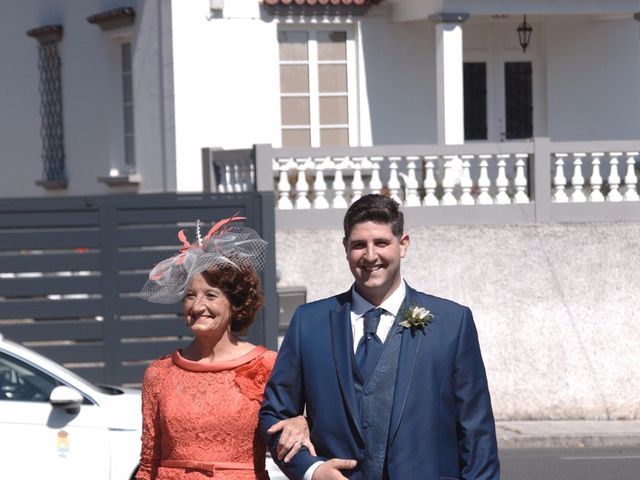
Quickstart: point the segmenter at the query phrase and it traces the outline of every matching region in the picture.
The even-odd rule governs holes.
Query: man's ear
[[[345,254],[349,253],[347,251],[348,242],[346,237],[343,237],[343,245],[345,252]]]
[[[407,252],[408,248],[410,244],[410,239],[409,235],[405,233],[401,237],[399,241],[400,245],[400,254],[401,258],[404,258]]]

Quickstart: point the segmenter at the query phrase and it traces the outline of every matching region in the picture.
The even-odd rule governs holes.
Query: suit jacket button
[[[362,425],[364,429],[367,429],[369,427],[369,423],[366,421],[362,423],[364,424]]]

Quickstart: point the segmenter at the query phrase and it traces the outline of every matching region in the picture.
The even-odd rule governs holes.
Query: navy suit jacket
[[[474,323],[470,309],[450,301],[421,293],[408,286],[403,308],[415,305],[427,308],[435,317],[423,330],[394,326],[389,334],[402,335],[387,451],[387,471],[390,480],[499,479],[499,465],[494,421],[485,372]],[[305,409],[318,458],[313,456],[303,447],[288,464],[276,461],[288,478],[300,480],[315,461],[336,458],[363,460],[365,452],[354,384],[352,364],[353,347],[350,315],[351,292],[303,305],[296,310],[282,344],[270,379],[266,387],[260,415],[260,428],[274,458],[279,435],[267,435],[266,430],[279,420],[301,415]],[[343,472],[348,478],[365,480],[360,469]]]

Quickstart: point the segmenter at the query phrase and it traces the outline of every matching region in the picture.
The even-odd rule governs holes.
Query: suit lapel
[[[352,337],[350,313],[351,309],[350,305],[351,297],[349,293],[339,297],[340,308],[330,311],[330,320],[334,362],[338,380],[345,403],[360,436],[362,439],[362,434],[360,424],[360,419],[355,390],[352,365],[353,342]]]
[[[404,328],[398,324],[404,311],[412,306],[418,304],[415,291],[407,285],[405,299],[398,313],[393,329],[396,333],[402,335],[400,355],[399,356],[394,397],[390,427],[390,439],[389,444],[391,444],[394,438],[402,416],[411,384],[411,381],[418,356],[419,349],[423,339],[424,335],[421,330],[416,330],[413,334],[410,328]],[[399,329],[402,333],[397,333]]]

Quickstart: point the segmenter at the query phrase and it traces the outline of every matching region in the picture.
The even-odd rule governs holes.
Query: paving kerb
[[[499,448],[570,448],[593,447],[640,447],[640,420],[613,420],[609,421],[496,421],[496,428]]]

